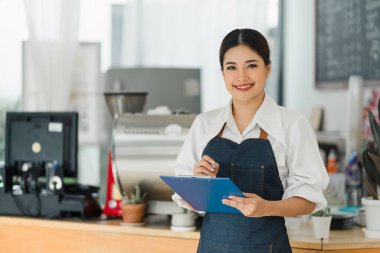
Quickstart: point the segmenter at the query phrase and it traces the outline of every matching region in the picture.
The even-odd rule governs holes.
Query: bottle
[[[349,160],[349,162],[345,172],[346,180],[347,203],[348,206],[356,206],[360,205],[360,201],[362,194],[361,186],[362,178],[361,171],[359,167],[358,160],[358,156],[356,151],[353,151]]]
[[[337,169],[336,159],[336,157],[337,159],[336,154],[334,149],[331,149],[328,155],[327,160],[327,172],[330,173],[335,173]]]

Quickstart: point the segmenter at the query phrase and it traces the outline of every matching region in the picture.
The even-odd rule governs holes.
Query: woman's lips
[[[242,84],[240,85],[233,85],[237,90],[242,91],[246,91],[250,89],[250,88],[254,86],[254,84]]]

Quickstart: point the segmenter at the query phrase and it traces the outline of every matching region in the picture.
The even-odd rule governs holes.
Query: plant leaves
[[[377,200],[378,198],[378,197],[377,193],[375,189],[376,185],[375,187],[369,182],[367,178],[366,177],[363,181],[365,186],[366,186],[368,192],[373,198],[373,199]]]
[[[368,114],[371,127],[371,130],[378,148],[380,148],[380,128],[372,112],[370,111],[369,110]]]
[[[363,162],[365,170],[369,179],[369,181],[370,181],[376,184],[380,184],[380,181],[378,181],[379,175],[376,167],[375,164],[369,155],[369,154],[368,150],[364,150],[362,154]]]
[[[371,152],[368,152],[369,155],[374,163],[375,167],[376,167],[377,171],[378,184],[380,184],[380,157],[377,155]]]

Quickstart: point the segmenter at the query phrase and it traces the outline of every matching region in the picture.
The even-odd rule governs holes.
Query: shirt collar
[[[256,113],[254,117],[248,127],[249,128],[254,128],[256,124],[263,129],[271,136],[282,144],[287,149],[287,145],[283,128],[281,116],[280,109],[276,102],[266,93],[262,104]],[[221,109],[213,120],[210,126],[203,139],[205,145],[213,138],[219,133],[225,123],[230,127],[238,129],[232,115],[232,99],[230,99],[226,106]]]
[[[287,149],[287,145],[285,137],[283,125],[281,115],[280,108],[276,102],[266,93],[262,104],[256,113],[250,125],[256,123],[271,136],[282,144]]]

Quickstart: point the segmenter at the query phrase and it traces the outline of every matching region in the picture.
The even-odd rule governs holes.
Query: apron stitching
[[[278,173],[276,173],[277,177],[276,176],[277,180],[277,181],[281,187],[282,191],[284,191],[283,187],[279,174],[277,163],[274,158],[273,150],[271,153],[268,145],[268,141],[265,146],[266,146],[267,151],[270,155],[270,158],[273,164],[275,164],[275,168],[272,169],[276,172]]]
[[[252,180],[253,170],[254,169],[250,168],[250,189],[249,187],[250,191],[251,193],[252,191]]]
[[[263,196],[264,180],[265,167],[266,166],[262,165],[260,171],[260,178],[261,176],[260,181],[260,196]]]

